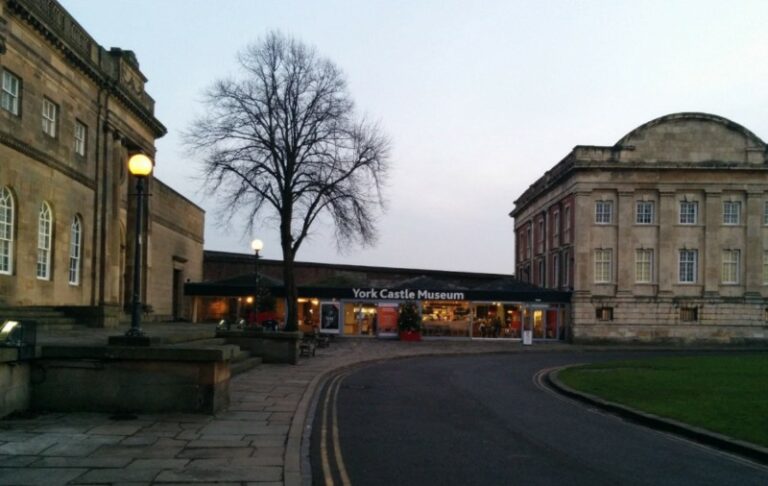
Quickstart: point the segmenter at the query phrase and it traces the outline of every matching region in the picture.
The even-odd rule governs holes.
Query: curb
[[[559,373],[563,370],[580,365],[569,365],[552,370],[546,373],[545,379],[552,388],[559,393],[583,403],[600,408],[602,410],[630,421],[650,428],[678,435],[698,443],[707,445],[723,451],[735,454],[764,465],[768,465],[768,448],[756,445],[701,428],[689,425],[679,421],[662,417],[635,409],[627,406],[606,400],[594,395],[575,390],[559,380]]]

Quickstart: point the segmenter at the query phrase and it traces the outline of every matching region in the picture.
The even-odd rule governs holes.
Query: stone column
[[[678,256],[674,238],[675,228],[679,222],[676,195],[675,191],[668,188],[659,188],[659,232],[658,251],[654,263],[654,271],[657,275],[659,292],[660,296],[671,296],[673,292],[673,285],[677,282]]]
[[[593,272],[591,268],[592,262],[592,244],[591,237],[594,221],[594,213],[589,192],[574,192],[573,205],[572,209],[574,222],[573,246],[574,268],[572,268],[574,293],[583,296],[591,295]]]
[[[743,281],[745,285],[745,296],[759,298],[762,290],[763,244],[762,238],[763,234],[763,206],[764,194],[756,189],[750,188],[746,196],[745,213],[744,218],[746,235],[740,270],[744,277]]]
[[[632,236],[632,230],[634,223],[634,192],[618,192],[617,209],[616,213],[617,221],[617,241],[615,252],[614,272],[618,272],[616,276],[617,288],[616,295],[618,297],[631,295],[632,293],[634,278],[634,248]],[[618,269],[623,269],[619,272]]]
[[[707,189],[705,195],[705,200],[703,204],[704,214],[699,216],[700,222],[705,224],[704,233],[704,247],[700,249],[700,276],[703,280],[704,290],[704,296],[717,297],[719,293],[720,278],[721,246],[720,238],[722,223],[722,195],[720,190]]]

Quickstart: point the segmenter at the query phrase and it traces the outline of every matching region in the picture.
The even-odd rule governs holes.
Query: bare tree
[[[355,117],[353,104],[343,74],[332,62],[319,56],[314,49],[274,31],[261,41],[246,48],[238,57],[242,73],[239,78],[219,80],[208,91],[205,98],[206,114],[194,122],[185,134],[185,143],[192,152],[202,157],[206,186],[219,195],[229,217],[246,210],[248,216],[247,231],[252,230],[258,222],[274,217],[278,220],[283,258],[283,271],[287,302],[286,330],[297,330],[297,292],[294,274],[295,257],[311,228],[324,213],[333,221],[339,249],[353,243],[368,245],[376,241],[375,217],[383,206],[382,187],[388,170],[390,142],[377,125]]]

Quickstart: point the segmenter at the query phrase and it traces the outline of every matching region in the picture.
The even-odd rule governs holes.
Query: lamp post
[[[153,168],[153,164],[150,158],[143,154],[136,154],[131,156],[128,162],[128,167],[129,171],[136,179],[136,192],[137,200],[135,234],[134,260],[132,295],[132,305],[131,326],[124,336],[129,337],[140,337],[144,336],[140,323],[141,313],[140,287],[141,283],[141,248],[142,244],[141,233],[143,214],[143,204],[144,181],[151,173]]]
[[[259,252],[263,249],[264,245],[262,240],[258,239],[254,239],[251,243],[251,247],[254,252],[255,257],[254,261],[255,277],[255,289],[253,306],[254,316],[254,324],[256,324],[258,319],[258,311],[260,288],[260,279],[258,271],[259,257],[260,257]]]

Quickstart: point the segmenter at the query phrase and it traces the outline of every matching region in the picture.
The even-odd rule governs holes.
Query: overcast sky
[[[206,210],[205,249],[246,252],[252,236],[263,238],[266,258],[282,258],[276,228],[262,224],[257,235],[243,235],[241,220],[226,229],[219,226],[218,204],[200,189],[199,161],[186,155],[179,134],[201,110],[201,94],[215,79],[236,73],[235,53],[270,30],[280,30],[312,45],[342,68],[359,111],[380,123],[393,142],[392,174],[387,192],[388,210],[379,223],[380,237],[376,247],[338,252],[329,232],[320,226],[299,251],[297,260],[339,263],[502,273],[514,272],[513,220],[507,216],[516,197],[577,145],[612,145],[632,129],[656,117],[679,111],[700,111],[725,116],[768,140],[768,2],[764,1],[489,1],[405,1],[107,0],[59,0],[100,45],[134,50],[148,82],[145,88],[156,101],[156,114],[170,132],[157,142],[156,175]]]

